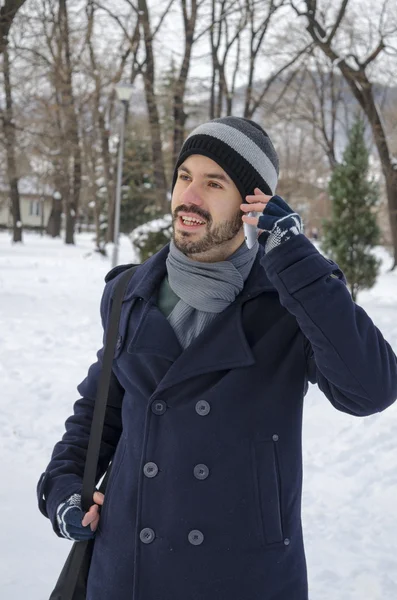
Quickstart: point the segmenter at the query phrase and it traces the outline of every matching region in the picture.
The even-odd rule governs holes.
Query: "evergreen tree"
[[[332,216],[330,220],[324,223],[324,239],[322,245],[323,250],[335,261],[344,272],[353,300],[356,301],[358,292],[363,289],[370,289],[375,284],[379,269],[380,262],[375,258],[371,251],[379,242],[380,234],[373,208],[377,205],[378,193],[376,184],[368,177],[369,165],[369,154],[366,147],[364,134],[365,126],[362,120],[358,118],[349,133],[348,145],[345,150],[342,163],[334,169],[329,185],[329,191],[332,202]]]
[[[127,137],[125,145],[123,171],[123,183],[121,199],[120,216],[120,232],[128,234],[137,227],[157,217],[162,216],[162,212],[158,210],[157,206],[153,172],[153,166],[151,158],[150,143],[147,136],[135,130]]]

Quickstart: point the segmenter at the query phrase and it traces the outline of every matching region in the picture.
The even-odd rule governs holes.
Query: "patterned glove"
[[[86,526],[82,526],[82,520],[84,516],[84,513],[81,507],[81,494],[73,494],[71,497],[59,505],[56,513],[58,526],[61,534],[64,538],[74,541],[83,541],[91,539],[95,536],[95,532],[91,531],[90,525]]]
[[[268,203],[258,221],[258,228],[264,232],[259,236],[258,240],[265,249],[266,254],[281,244],[293,237],[303,232],[303,224],[299,215],[293,212],[289,206],[281,197],[276,195]]]

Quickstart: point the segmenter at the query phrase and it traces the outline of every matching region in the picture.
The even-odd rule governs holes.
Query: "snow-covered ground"
[[[99,302],[104,283],[103,278],[110,267],[110,261],[93,252],[92,234],[78,234],[76,247],[67,247],[61,242],[26,233],[23,246],[11,246],[8,233],[0,233],[0,456],[0,600],[47,600],[71,543],[58,539],[36,507],[35,488],[38,477],[47,464],[52,448],[62,434],[64,423],[77,396],[76,385],[84,378],[101,342]],[[303,514],[311,600],[397,600],[397,403],[383,413],[362,420],[337,412],[314,386],[307,395],[304,419],[304,451],[305,469]],[[359,301],[397,351],[397,273],[386,273],[391,261],[385,251],[379,250],[384,261],[383,272],[375,289],[361,294]],[[136,262],[129,240],[123,237],[119,262]]]

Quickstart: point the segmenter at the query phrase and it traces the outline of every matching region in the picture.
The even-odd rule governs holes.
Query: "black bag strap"
[[[122,274],[115,288],[107,331],[103,356],[101,373],[99,379],[95,404],[92,421],[83,478],[82,493],[82,507],[84,511],[88,511],[93,502],[93,494],[95,490],[97,469],[109,391],[114,356],[118,334],[119,323],[122,303],[126,289],[131,278],[139,265],[135,265]]]

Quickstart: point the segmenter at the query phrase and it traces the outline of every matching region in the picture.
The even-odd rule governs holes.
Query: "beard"
[[[175,245],[178,249],[186,255],[192,255],[207,252],[228,242],[234,238],[240,231],[243,226],[242,219],[243,212],[239,209],[230,219],[214,226],[211,216],[197,207],[189,207],[185,205],[181,205],[173,212],[173,227],[172,238]],[[192,235],[187,231],[181,231],[175,232],[175,223],[178,218],[178,211],[194,213],[206,221],[205,232],[201,234],[201,238],[197,240],[192,239]]]

